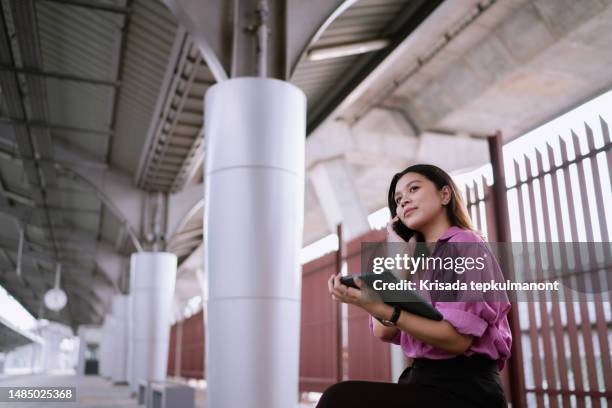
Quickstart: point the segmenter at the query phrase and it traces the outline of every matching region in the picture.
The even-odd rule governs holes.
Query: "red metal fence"
[[[521,158],[511,158],[514,183],[505,187],[510,211],[510,221],[515,224],[511,238],[513,242],[610,242],[608,232],[611,220],[606,218],[606,206],[610,205],[610,196],[604,197],[604,180],[610,180],[612,161],[612,143],[607,123],[600,118],[599,146],[596,145],[592,128],[585,124],[586,143],[581,146],[578,136],[572,131],[569,145],[561,136],[548,142],[544,150],[523,151]],[[548,298],[543,294],[533,301],[515,304],[519,309],[520,337],[514,332],[514,338],[522,343],[524,381],[528,407],[606,407],[612,399],[612,375],[610,349],[612,320],[609,301],[603,301],[600,294],[594,300],[560,301],[558,294],[553,294]],[[465,187],[466,200],[476,226],[482,230],[495,228],[491,189],[483,178]],[[540,272],[537,266],[535,271],[525,268],[531,280],[535,280]]]
[[[348,347],[347,358],[348,372],[346,378],[355,380],[390,381],[397,380],[391,378],[391,366],[390,345],[381,341],[373,336],[368,329],[368,320],[369,316],[364,310],[352,305],[348,305]],[[358,274],[362,272],[361,263],[361,242],[383,242],[386,238],[386,232],[379,230],[369,232],[350,242],[346,246],[346,260],[349,274]]]
[[[204,378],[205,333],[204,332],[204,315],[202,310],[189,318],[175,324],[171,327],[170,344],[169,350],[167,374],[170,376],[177,376],[200,379]]]
[[[341,357],[338,345],[338,328],[340,323],[336,305],[327,293],[327,280],[331,275],[336,273],[336,253],[331,253],[303,265],[301,321],[300,362],[300,390],[320,392],[343,377],[339,369]]]
[[[171,326],[170,332],[169,343],[168,356],[167,371],[167,375],[172,376],[177,375],[176,368],[177,338],[177,330],[180,324],[175,324]]]

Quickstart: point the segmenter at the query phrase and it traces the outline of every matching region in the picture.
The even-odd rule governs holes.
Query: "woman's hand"
[[[362,286],[361,280],[355,276],[354,281],[359,290],[345,285],[340,282],[340,274],[336,275],[331,275],[328,281],[328,289],[333,299],[340,302],[351,304],[363,308],[367,310],[373,301],[364,290],[361,290]]]
[[[387,256],[393,258],[397,255],[403,256],[405,254],[410,254],[410,256],[415,253],[416,245],[416,235],[413,235],[407,242],[397,234],[393,227],[394,222],[401,222],[398,214],[394,218],[389,221],[386,227],[387,233],[387,237],[386,242],[392,244],[397,243],[408,244],[406,245],[387,245]],[[391,270],[391,272],[395,274],[398,279],[410,279],[410,271],[407,269],[402,269],[400,270]]]
[[[388,222],[386,227],[387,233],[387,242],[407,242],[399,236],[395,231],[392,225],[396,222],[401,222],[399,218],[399,215],[396,215],[395,217]]]

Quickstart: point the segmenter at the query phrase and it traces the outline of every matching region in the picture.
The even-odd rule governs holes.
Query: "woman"
[[[400,345],[406,356],[413,359],[413,364],[403,372],[397,383],[358,381],[346,381],[330,386],[322,396],[316,408],[368,407],[385,408],[401,407],[406,408],[425,404],[429,407],[445,406],[494,408],[507,406],[499,374],[509,356],[512,339],[507,318],[511,304],[505,300],[498,302],[431,302],[444,317],[441,321],[430,320],[374,300],[363,291],[340,284],[339,275],[332,275],[327,283],[333,299],[360,307],[370,314],[370,331],[382,341]],[[484,241],[474,232],[467,211],[456,186],[448,174],[436,166],[419,164],[407,168],[393,177],[389,190],[388,202],[392,217],[387,227],[389,242],[424,241],[433,251],[433,257],[440,243],[469,242],[478,244]],[[489,276],[502,276],[498,265],[493,256],[486,266]],[[356,279],[357,287],[362,288],[360,279]],[[456,245],[455,252],[466,246]]]

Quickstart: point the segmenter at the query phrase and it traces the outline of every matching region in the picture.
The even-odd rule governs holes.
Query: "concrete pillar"
[[[86,334],[84,329],[81,325],[77,330],[79,341],[78,357],[76,371],[77,375],[81,376],[85,374],[85,354],[87,347],[87,343]]]
[[[133,366],[134,362],[133,353],[133,331],[132,308],[132,301],[133,293],[131,292],[127,295],[127,323],[126,344],[127,348],[126,353],[126,380],[132,391],[135,393],[133,385],[134,379],[133,381],[134,375]],[[130,267],[130,278],[132,274],[132,267]],[[133,262],[130,263],[133,265]]]
[[[106,369],[106,358],[105,360],[106,352],[106,337],[107,323],[106,316],[101,326],[101,330],[99,350],[99,374],[101,377],[105,377]]]
[[[111,375],[111,378],[114,383],[125,383],[127,380],[128,342],[128,296],[119,294],[113,296],[112,305],[113,316],[116,320],[116,326],[113,335],[113,357],[115,361]]]
[[[283,408],[297,406],[301,283],[301,271],[299,260],[303,228],[305,116],[306,102],[304,94],[295,86],[279,80],[259,78],[237,78],[218,83],[209,89],[205,99],[205,130],[206,136],[204,228],[205,244],[204,286],[209,290],[204,292],[206,333],[206,373],[208,396],[207,406],[213,408],[235,408],[247,407]]]
[[[31,343],[30,348],[31,346],[31,373],[42,373],[45,369],[45,359],[46,345],[44,341],[41,343]]]
[[[176,277],[177,263],[177,258],[174,254],[162,252],[140,252],[132,255],[131,260],[129,310],[129,339],[130,345],[128,353],[131,361],[129,384],[132,391],[137,391],[139,380],[162,381],[166,378],[168,355],[171,309]]]
[[[116,328],[116,318],[111,314],[107,314],[104,321],[103,332],[101,344],[101,351],[100,362],[101,368],[100,373],[104,378],[111,379],[113,374],[116,361],[113,354],[114,352],[114,335]]]
[[[309,172],[309,176],[315,190],[330,231],[335,233],[337,224],[343,224],[343,233],[347,242],[370,230],[367,210],[363,204],[354,184],[354,180],[343,157],[335,157],[315,164]]]
[[[104,322],[102,328],[102,333],[100,345],[100,375],[105,378],[109,377],[109,346],[110,348],[109,339],[110,321],[108,313],[105,317]]]

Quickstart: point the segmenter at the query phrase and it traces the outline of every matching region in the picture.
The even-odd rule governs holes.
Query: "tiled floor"
[[[138,408],[136,399],[131,397],[128,385],[114,385],[109,381],[97,376],[91,376],[30,374],[26,375],[0,376],[0,387],[18,386],[22,387],[29,386],[59,386],[76,387],[77,393],[77,403],[71,402],[64,403],[54,402],[35,402],[7,403],[0,402],[0,408],[8,407],[23,408],[33,407],[40,408],[44,407],[67,408],[104,408],[108,407],[129,408]],[[206,408],[205,391],[200,388],[196,388],[196,408]],[[298,408],[309,408],[314,407],[314,403],[302,402]]]

